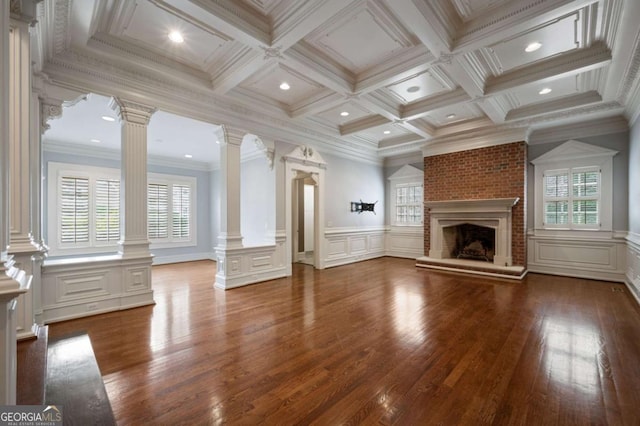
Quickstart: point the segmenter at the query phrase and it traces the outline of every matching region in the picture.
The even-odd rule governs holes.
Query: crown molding
[[[383,140],[379,142],[378,147],[381,149],[411,144],[419,143],[424,141],[424,138],[414,134],[408,134],[400,136]]]
[[[574,123],[542,129],[534,130],[530,133],[529,140],[529,145],[542,144],[566,140],[574,138],[583,138],[625,132],[629,130],[629,126],[625,117],[621,116],[614,116],[614,117],[591,120]]]
[[[566,122],[572,120],[581,120],[584,122],[590,119],[597,119],[605,116],[609,117],[621,114],[625,108],[615,100],[611,102],[603,102],[570,109],[541,115],[512,121],[505,123],[504,126],[511,127],[526,127],[551,122]]]
[[[527,132],[527,128],[517,128],[497,127],[476,130],[466,133],[431,139],[422,148],[422,152],[425,157],[463,151],[517,142],[526,141]]]
[[[121,151],[92,145],[88,145],[45,139],[42,145],[44,151],[49,152],[67,155],[73,155],[117,161],[121,161]],[[208,163],[199,161],[153,155],[148,155],[148,164],[156,166],[173,167],[184,169],[203,171],[210,171],[220,166],[216,163]]]
[[[602,98],[598,92],[594,91],[587,92],[563,97],[546,102],[541,102],[529,105],[509,111],[506,117],[507,122],[508,121],[520,119],[568,109],[590,104],[601,102]]]

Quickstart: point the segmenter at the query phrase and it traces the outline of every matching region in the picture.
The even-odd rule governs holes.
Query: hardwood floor
[[[215,265],[208,261],[153,267],[156,305],[50,325],[51,338],[86,329],[91,339],[117,422],[122,425],[227,424],[322,424],[475,425],[479,424],[540,425],[553,424],[640,425],[640,309],[623,284],[530,274],[522,283],[442,273],[415,268],[412,260],[384,258],[320,271],[305,265],[295,265],[293,277],[227,291],[213,289]]]

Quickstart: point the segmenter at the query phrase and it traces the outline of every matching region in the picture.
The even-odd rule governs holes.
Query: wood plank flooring
[[[50,325],[51,338],[85,329],[90,336],[118,425],[234,424],[289,424],[502,425],[640,425],[640,309],[622,284],[531,274],[520,282],[436,272],[414,267],[414,260],[384,258],[320,271],[305,265],[294,265],[294,276],[228,291],[213,289],[215,264],[207,261],[153,267],[153,277],[156,305]]]

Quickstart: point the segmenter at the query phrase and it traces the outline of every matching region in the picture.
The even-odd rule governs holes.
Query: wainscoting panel
[[[228,289],[287,276],[287,269],[284,263],[285,255],[285,235],[276,235],[274,244],[270,244],[259,246],[217,249],[217,270],[215,288]]]
[[[385,236],[386,230],[383,226],[378,228],[334,228],[325,231],[325,240],[327,257],[325,260],[325,267],[332,267],[374,258],[385,256]]]
[[[151,285],[151,257],[125,259],[117,255],[69,259],[50,259],[45,261],[42,268],[42,322],[48,323],[151,304],[154,303]]]
[[[418,227],[402,227],[394,226],[387,230],[387,234],[386,255],[390,256],[415,259],[424,256],[424,229],[422,226]]]
[[[627,261],[626,282],[627,286],[640,305],[640,234],[636,234],[630,233],[627,239]]]
[[[625,282],[626,256],[626,241],[622,238],[606,238],[602,237],[589,239],[585,237],[575,238],[552,236],[542,236],[530,235],[528,239],[528,271],[534,272],[621,282]]]

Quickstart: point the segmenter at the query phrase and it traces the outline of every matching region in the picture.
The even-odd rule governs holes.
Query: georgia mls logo
[[[27,406],[6,406],[0,407],[0,426],[55,426],[62,425],[62,408],[54,405],[42,406]]]

